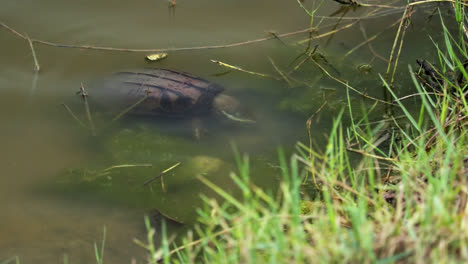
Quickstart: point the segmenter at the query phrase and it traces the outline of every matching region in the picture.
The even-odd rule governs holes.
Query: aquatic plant
[[[409,67],[417,94],[398,98],[388,82],[382,76],[382,82],[392,97],[391,111],[385,120],[370,123],[367,111],[358,119],[353,119],[356,111],[351,106],[346,110],[353,120],[347,128],[342,125],[342,112],[335,118],[325,150],[299,143],[295,154],[288,161],[281,151],[279,157],[282,180],[278,195],[268,193],[252,183],[249,173],[249,157],[235,152],[239,173],[232,173],[231,177],[243,194],[238,199],[203,177],[198,178],[222,197],[224,202],[206,198],[206,208],[200,210],[200,224],[179,243],[170,246],[166,238],[160,250],[150,249],[149,262],[180,263],[360,263],[459,263],[468,261],[468,190],[467,178],[468,174],[467,93],[468,74],[465,67],[468,57],[465,41],[468,36],[464,22],[466,18],[461,4],[458,0],[454,6],[460,27],[455,36],[444,26],[444,49],[435,42],[441,71],[432,66],[439,76],[437,89],[426,82]],[[419,98],[420,107],[416,113],[407,108],[404,102],[409,98]],[[395,113],[400,113],[404,116],[397,117]]]

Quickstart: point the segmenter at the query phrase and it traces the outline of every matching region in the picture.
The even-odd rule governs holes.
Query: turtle
[[[166,69],[158,69],[154,68],[131,71],[123,71],[114,73],[113,75],[101,82],[95,87],[91,87],[88,91],[89,99],[97,98],[97,100],[103,100],[99,104],[125,109],[134,105],[130,112],[137,115],[150,116],[181,117],[181,118],[206,115],[211,113],[224,111],[228,113],[235,113],[238,109],[239,103],[234,97],[223,94],[224,88],[219,85],[185,72]]]
[[[221,114],[233,120],[244,122],[253,122],[253,121],[236,117],[240,109],[238,100],[232,96],[224,94],[224,87],[188,73],[169,69],[153,68],[147,68],[138,70],[117,72],[97,84],[87,88],[87,95],[90,101],[116,113],[127,113],[142,116],[153,116],[191,119],[197,134],[200,127],[200,117],[216,114]]]

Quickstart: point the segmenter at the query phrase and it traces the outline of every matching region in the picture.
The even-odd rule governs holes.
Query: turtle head
[[[239,102],[234,97],[227,95],[221,94],[217,96],[216,96],[213,103],[214,110],[217,112],[223,112],[223,111],[228,113],[233,114],[239,111]]]
[[[221,94],[217,96],[216,96],[213,102],[213,107],[216,113],[223,115],[229,119],[239,122],[250,123],[255,123],[255,121],[249,119],[245,119],[241,116],[243,116],[240,106],[239,102],[234,97],[227,95]],[[237,117],[240,116],[242,117]]]

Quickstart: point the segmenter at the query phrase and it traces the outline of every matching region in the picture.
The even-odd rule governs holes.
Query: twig
[[[147,49],[139,49],[123,48],[107,47],[88,45],[77,45],[58,43],[51,42],[38,39],[31,38],[31,41],[45,45],[64,48],[88,49],[95,50],[113,51],[130,52],[153,52],[186,51],[193,50],[212,49],[227,48],[246,45],[260,42],[276,38],[277,37],[286,37],[309,32],[310,28],[301,30],[280,34],[273,36],[240,42],[222,45],[214,45],[193,47],[171,48]],[[0,20],[0,25],[21,38],[27,40],[27,37],[17,31],[6,24]]]
[[[107,168],[101,171],[102,172],[106,172],[115,169],[123,168],[136,167],[151,167],[154,165],[150,164],[123,164],[119,165],[115,165]]]
[[[394,40],[393,46],[391,50],[389,61],[387,68],[386,74],[385,76],[385,80],[388,81],[389,76],[391,67],[394,60],[394,53],[399,39],[400,33],[404,24],[405,18],[407,17],[407,13],[409,9],[410,8],[406,8],[403,14],[401,19],[399,20],[400,24],[398,28],[396,36]]]
[[[404,40],[409,19],[412,14],[412,7],[409,7],[410,11],[408,15],[407,16],[402,18],[403,20],[401,21],[405,23],[403,30],[400,40],[400,43],[397,55],[395,61],[394,67],[390,84],[390,87],[393,87],[394,80],[394,76],[395,76],[398,63],[403,45]]]
[[[29,44],[30,48],[31,49],[34,62],[34,66],[33,71],[37,73],[38,71],[39,73],[40,68],[36,55],[34,47],[32,41],[29,37],[29,36],[26,35],[27,40]]]
[[[80,120],[79,119],[72,111],[65,103],[62,103],[62,104],[64,107],[72,117],[76,120],[79,125],[87,129],[89,129],[89,127],[88,127]]]
[[[257,39],[234,43],[222,45],[214,45],[193,47],[171,48],[147,49],[139,49],[123,48],[107,47],[88,45],[77,45],[56,43],[42,40],[38,39],[31,38],[31,41],[37,43],[50,46],[64,48],[88,49],[93,50],[113,51],[128,52],[164,52],[187,51],[195,50],[212,49],[228,48],[252,44],[261,42],[278,38],[276,37],[282,38],[304,33],[308,33],[312,31],[311,27],[306,29],[280,34],[276,34],[275,36],[265,37]],[[325,37],[329,35],[348,28],[352,26],[356,22],[353,22],[345,26],[336,30],[313,37],[312,39],[319,39]],[[21,34],[14,29],[4,23],[5,22],[0,21],[0,25],[14,34],[23,39],[27,40],[27,37]],[[357,20],[363,18],[352,18],[352,20]]]
[[[117,115],[111,120],[111,123],[116,121],[136,107],[148,98],[148,97],[147,93],[145,96],[132,105],[127,108]]]
[[[255,72],[251,71],[245,70],[237,66],[231,65],[220,61],[214,60],[210,60],[210,61],[218,64],[218,65],[222,66],[239,71],[250,74],[270,78],[277,80],[280,80],[280,78],[270,75],[262,73]]]
[[[24,39],[27,40],[28,38],[27,36],[23,35],[14,29],[5,24],[4,22],[0,21],[0,25],[19,37]]]
[[[93,136],[96,136],[95,128],[91,115],[89,106],[88,101],[87,99],[88,95],[84,88],[83,83],[81,83],[80,88],[80,95],[81,95],[84,102],[85,109],[88,119],[91,132]]]
[[[156,180],[157,178],[161,177],[166,173],[172,170],[177,167],[182,163],[180,162],[179,162],[175,164],[169,168],[163,171],[159,174],[150,179],[143,183],[143,186],[149,185],[150,184]]]

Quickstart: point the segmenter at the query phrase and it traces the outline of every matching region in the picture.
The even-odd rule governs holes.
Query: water
[[[284,82],[233,71],[228,74],[215,76],[229,70],[209,61],[218,60],[251,70],[278,76],[268,57],[282,70],[290,70],[301,60],[293,61],[305,50],[306,44],[292,45],[307,38],[307,34],[298,34],[280,41],[272,40],[230,48],[170,52],[167,59],[150,65],[144,58],[147,53],[103,51],[54,47],[35,43],[35,47],[41,70],[36,78],[32,72],[33,62],[28,42],[3,29],[0,33],[0,110],[2,149],[0,153],[1,176],[0,183],[0,259],[18,255],[24,263],[54,263],[62,261],[64,254],[74,263],[94,262],[93,243],[101,240],[103,226],[108,227],[105,260],[110,263],[129,263],[133,257],[141,262],[145,252],[131,241],[134,237],[145,238],[143,215],[153,208],[190,225],[196,218],[195,208],[202,205],[199,195],[215,196],[212,192],[195,178],[201,175],[235,194],[229,171],[236,171],[231,141],[240,151],[250,153],[253,182],[266,189],[275,189],[279,180],[277,149],[281,145],[289,154],[297,141],[307,142],[305,122],[326,100],[328,105],[315,117],[312,127],[314,141],[322,146],[333,119],[346,104],[344,87],[323,76],[320,70],[308,61],[292,76],[303,83],[293,87]],[[175,10],[168,9],[168,1],[33,1],[19,0],[1,2],[0,19],[21,33],[26,33],[32,38],[67,44],[139,48],[166,48],[220,45],[268,37],[271,30],[282,33],[308,28],[309,19],[295,1],[178,1]],[[60,104],[67,103],[85,123],[84,109],[75,93],[83,81],[85,85],[117,71],[143,67],[160,67],[189,72],[223,85],[228,93],[239,99],[255,117],[257,124],[252,126],[217,120],[208,120],[204,125],[207,131],[200,141],[194,141],[189,123],[170,120],[125,119],[106,128],[110,117],[93,112],[98,135],[94,137],[74,121]],[[355,87],[374,97],[382,98],[383,94],[378,74],[385,71],[386,63],[378,60],[366,45],[344,58],[345,53],[363,41],[363,33],[357,24],[332,36],[313,41],[337,71]],[[420,57],[436,61],[429,35],[438,41],[441,31],[436,18],[428,19],[433,9],[418,8],[414,16],[406,37],[395,85],[400,95],[410,93],[411,89],[406,67]],[[377,11],[378,17],[360,21],[369,38],[401,17],[402,10],[383,9]],[[395,27],[383,32],[372,45],[375,52],[388,59],[395,34]],[[178,162],[183,164],[164,176],[165,192],[159,180],[152,184],[152,188],[144,187],[142,183]],[[345,26],[349,20],[325,19],[318,34]],[[327,16],[340,9],[338,5],[328,2],[317,14]],[[358,110],[361,105],[370,106],[372,102],[352,93],[351,102]],[[113,169],[104,174],[106,168],[123,164],[152,164],[152,168],[140,167]],[[363,16],[376,8],[362,8],[345,13],[347,17]],[[371,62],[374,68],[369,75],[356,70],[359,64]],[[375,119],[381,117],[385,108],[379,106]],[[310,7],[313,1],[305,0],[305,6]],[[329,67],[330,73],[339,74]]]

